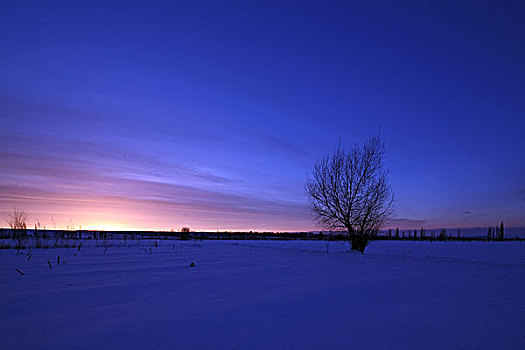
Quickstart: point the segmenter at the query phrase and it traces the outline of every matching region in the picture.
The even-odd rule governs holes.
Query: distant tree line
[[[496,241],[499,240],[504,240],[504,227],[503,220],[499,226],[489,227],[488,229],[487,240],[491,241],[492,240]]]
[[[23,248],[28,245],[28,239],[32,240],[31,246],[38,248],[56,246],[70,246],[69,241],[87,239],[102,240],[104,245],[107,245],[108,240],[119,239],[126,241],[144,238],[149,239],[159,239],[200,240],[204,239],[217,240],[261,240],[268,239],[291,240],[348,240],[348,232],[332,231],[328,234],[321,232],[317,233],[311,232],[230,232],[226,231],[220,232],[192,232],[189,227],[182,227],[180,232],[155,232],[133,231],[121,232],[78,230],[47,230],[37,221],[33,230],[27,228],[28,212],[15,206],[12,212],[7,215],[6,219],[11,229],[0,229],[0,238],[13,240],[17,249]],[[488,228],[487,237],[462,237],[460,229],[454,235],[445,229],[441,229],[437,234],[433,231],[428,232],[423,228],[399,232],[399,228],[380,233],[377,228],[369,231],[369,240],[398,240],[447,241],[453,240],[470,241],[474,240],[497,241],[505,240],[504,226],[503,221],[499,225]],[[47,239],[55,240],[51,245]]]
[[[402,231],[400,235],[400,229],[396,228],[394,232],[391,228],[383,235],[376,235],[375,239],[398,240],[436,240],[440,241],[451,240],[477,240],[500,241],[505,240],[504,225],[502,221],[500,225],[488,228],[488,233],[486,238],[480,237],[465,237],[461,236],[461,230],[457,228],[457,232],[453,235],[452,232],[447,232],[447,229],[441,229],[436,235],[436,231],[431,231],[428,235],[424,228],[404,231]]]

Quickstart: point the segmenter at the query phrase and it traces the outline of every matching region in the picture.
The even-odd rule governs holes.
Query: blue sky
[[[525,4],[511,1],[441,2],[200,2],[43,2],[5,1],[0,6],[0,122],[0,164],[0,212],[6,214],[14,203],[31,211],[31,220],[62,228],[70,224],[104,228],[179,229],[182,225],[197,229],[314,230],[302,187],[316,160],[341,140],[346,146],[361,141],[380,130],[388,149],[384,164],[389,168],[396,198],[393,228],[491,226],[502,220],[509,226],[525,226],[525,115],[524,110]]]

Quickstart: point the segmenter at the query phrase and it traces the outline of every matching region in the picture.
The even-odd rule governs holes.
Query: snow
[[[28,262],[28,251],[0,250],[0,288],[2,299],[0,318],[1,348],[6,349],[275,349],[403,348],[468,349],[524,349],[525,343],[525,244],[521,242],[406,242],[384,241],[372,242],[365,255],[348,252],[348,244],[337,242],[301,241],[158,241],[158,248],[153,245],[154,241],[143,240],[131,243],[140,245],[103,248],[91,243],[80,249],[33,249]],[[65,264],[56,265],[58,255]]]

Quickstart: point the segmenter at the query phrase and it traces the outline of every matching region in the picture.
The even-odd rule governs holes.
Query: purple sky
[[[171,229],[189,226],[193,229],[222,230],[314,230],[302,187],[316,160],[340,141],[347,145],[360,142],[380,129],[388,150],[384,164],[389,168],[396,198],[393,228],[491,226],[504,219],[507,226],[525,226],[525,26],[523,2],[408,2],[401,5],[389,1],[360,4],[297,2],[208,2],[197,5],[193,2],[33,2],[3,1],[0,7],[0,124],[0,226],[6,226],[5,216],[14,204],[29,210],[31,223],[38,220],[48,227]]]

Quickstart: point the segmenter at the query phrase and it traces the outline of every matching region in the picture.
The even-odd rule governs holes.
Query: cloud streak
[[[127,153],[125,149],[112,145],[99,145],[93,142],[70,141],[43,137],[37,138],[15,133],[11,135],[2,135],[9,145],[0,152],[0,161],[5,165],[0,175],[2,196],[0,211],[7,212],[14,203],[26,205],[38,216],[48,216],[52,214],[63,222],[72,220],[87,227],[88,222],[95,222],[94,213],[99,214],[104,211],[111,211],[116,214],[112,221],[126,221],[141,228],[165,229],[184,224],[203,229],[282,229],[297,230],[309,228],[306,204],[282,199],[274,200],[244,193],[236,185],[236,181],[188,166],[160,160],[156,156],[138,152]],[[46,218],[40,218],[40,222],[45,222]]]

